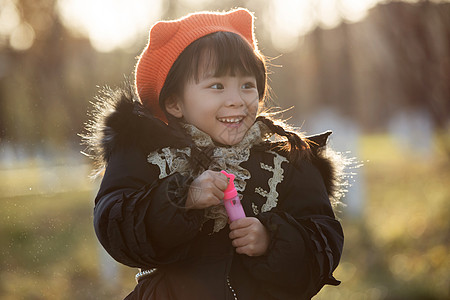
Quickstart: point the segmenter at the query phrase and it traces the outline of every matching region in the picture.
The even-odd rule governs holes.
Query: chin
[[[235,139],[223,140],[218,143],[225,145],[230,146],[231,146],[235,145],[241,142],[243,138],[244,137],[240,137]]]

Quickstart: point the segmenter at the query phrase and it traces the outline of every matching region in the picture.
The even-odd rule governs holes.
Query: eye
[[[223,84],[219,83],[216,83],[212,85],[211,84],[210,88],[215,89],[224,89],[224,88]]]
[[[253,82],[246,82],[248,83],[244,83],[241,87],[243,89],[251,89],[256,88],[256,84]]]

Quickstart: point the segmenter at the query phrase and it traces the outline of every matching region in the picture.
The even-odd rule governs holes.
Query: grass
[[[134,285],[132,281],[135,270],[119,268],[115,277],[120,281],[127,281],[121,277],[126,275],[128,279],[128,284],[112,287],[99,276],[101,266],[99,258],[102,255],[93,230],[92,221],[92,192],[87,191],[80,192],[58,193],[50,195],[29,195],[14,197],[8,197],[0,199],[3,208],[0,212],[0,240],[1,244],[0,259],[0,299],[106,299],[120,295],[125,296]]]
[[[450,280],[449,218],[450,180],[450,163],[444,153],[436,150],[434,157],[422,157],[415,153],[398,147],[388,137],[379,135],[365,137],[361,142],[361,156],[364,166],[357,171],[356,180],[365,180],[365,205],[361,217],[347,216],[344,212],[341,217],[346,237],[343,259],[334,275],[343,282],[339,287],[326,286],[315,299],[414,299],[448,299],[450,295],[448,284]],[[123,299],[133,288],[135,270],[112,263],[102,251],[96,239],[92,224],[93,197],[95,184],[76,181],[77,190],[70,187],[70,182],[74,182],[73,175],[68,181],[60,180],[53,186],[42,186],[42,181],[35,167],[14,172],[10,170],[0,170],[0,187],[2,191],[0,217],[0,299]],[[68,172],[57,169],[59,176]]]
[[[339,288],[325,287],[316,299],[448,299],[450,295],[449,283],[450,279],[450,227],[449,223],[450,213],[449,205],[450,191],[448,184],[450,180],[450,164],[445,153],[438,150],[434,151],[435,155],[428,157],[416,153],[410,149],[402,149],[386,136],[368,136],[361,141],[362,157],[365,165],[359,170],[365,181],[366,204],[361,218],[343,218],[344,231],[346,236],[343,261],[334,274],[343,281]]]

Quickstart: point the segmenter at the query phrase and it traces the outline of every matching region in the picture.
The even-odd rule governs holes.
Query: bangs
[[[218,32],[208,35],[192,44],[192,48],[189,52],[195,53],[191,60],[191,65],[186,79],[189,80],[195,79],[197,82],[204,73],[215,77],[219,77],[227,75],[234,76],[239,75],[246,76],[265,77],[265,67],[260,57],[256,56],[254,51],[246,41],[236,34],[228,32]]]

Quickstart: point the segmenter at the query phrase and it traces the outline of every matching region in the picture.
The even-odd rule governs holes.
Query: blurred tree
[[[30,24],[35,32],[35,38],[30,48],[19,50],[5,43],[0,45],[0,63],[7,61],[3,65],[4,71],[0,79],[0,104],[1,134],[2,142],[8,141],[15,147],[23,148],[34,152],[45,152],[50,155],[73,148],[79,141],[77,133],[81,132],[86,116],[86,110],[89,102],[97,92],[98,86],[107,84],[118,85],[123,79],[123,73],[128,77],[131,73],[130,66],[135,65],[134,55],[122,52],[116,52],[104,54],[96,53],[86,38],[73,36],[61,23],[55,7],[57,1],[35,1],[17,0],[15,4],[20,17],[20,23]]]
[[[424,1],[415,6],[407,5],[403,3],[393,3],[388,6],[380,6],[380,13],[385,16],[383,24],[379,18],[379,27],[382,28],[388,40],[386,44],[398,67],[395,69],[396,81],[403,94],[397,103],[398,109],[405,107],[410,107],[414,109],[425,109],[431,113],[436,126],[444,128],[450,117],[450,33],[450,4],[439,7],[428,1]]]
[[[437,4],[425,1],[415,4],[396,2],[380,5],[370,10],[368,17],[359,23],[352,24],[342,23],[337,27],[330,29],[317,28],[305,36],[300,46],[290,53],[285,53],[277,62],[288,67],[273,77],[273,86],[283,106],[297,105],[300,111],[306,113],[301,117],[306,118],[309,111],[321,109],[326,106],[356,120],[367,130],[384,130],[390,117],[394,117],[396,111],[412,108],[429,112],[436,127],[446,129],[450,120],[450,55],[450,4],[446,3]]]
[[[447,128],[450,117],[450,40],[450,4],[421,1],[415,4],[396,2],[379,5],[369,11],[368,17],[357,23],[343,23],[332,29],[317,28],[305,36],[299,36],[295,49],[272,61],[273,65],[285,65],[283,69],[272,67],[271,82],[275,97],[283,108],[294,106],[298,107],[292,113],[299,122],[313,116],[315,111],[327,107],[355,120],[366,130],[383,130],[395,112],[409,107],[429,112],[437,128]],[[147,41],[147,36],[143,35],[132,52],[121,50],[105,53],[96,52],[85,37],[75,35],[61,23],[56,6],[58,0],[38,1],[14,0],[0,2],[0,24],[7,24],[0,29],[0,138],[17,146],[31,149],[71,147],[79,141],[76,134],[82,130],[89,101],[96,95],[98,87],[106,84],[116,86],[123,80],[123,75],[130,76],[138,54]],[[188,0],[164,1],[163,19],[176,18],[194,10],[225,10],[239,6],[247,7],[256,13],[257,37],[262,51],[270,57],[279,56],[270,34],[274,16],[272,0],[262,1],[251,0],[214,2],[205,0],[200,5]]]

